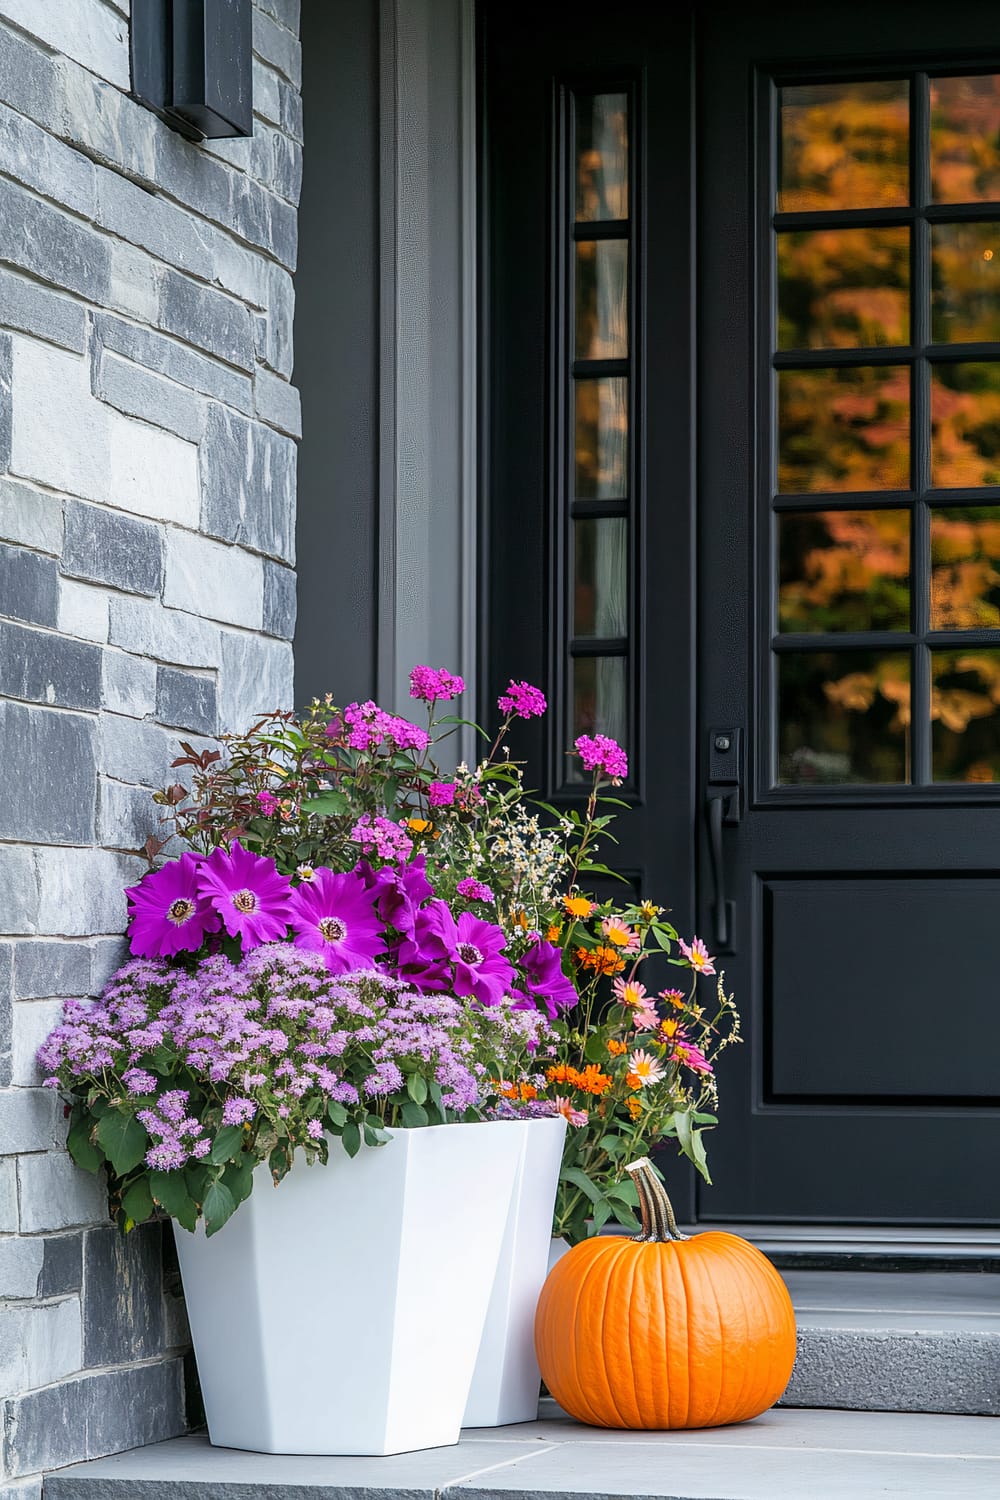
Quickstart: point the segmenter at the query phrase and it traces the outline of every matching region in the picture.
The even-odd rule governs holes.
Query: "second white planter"
[[[349,1159],[334,1143],[328,1167],[297,1165],[276,1189],[265,1166],[258,1168],[252,1195],[217,1236],[174,1232],[211,1441],[222,1446],[285,1454],[382,1455],[457,1443],[506,1230],[515,1183],[525,1159],[525,1135],[521,1122],[491,1122],[397,1131],[389,1143]]]
[[[521,1133],[523,1145],[493,1287],[463,1423],[467,1427],[490,1427],[536,1419],[541,1379],[534,1350],[533,1330],[536,1305],[548,1269],[554,1206],[567,1123],[562,1115],[506,1125]]]

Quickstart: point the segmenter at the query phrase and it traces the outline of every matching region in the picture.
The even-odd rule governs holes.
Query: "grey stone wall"
[[[210,735],[291,700],[294,611],[294,497],[298,399],[292,384],[292,289],[302,145],[298,0],[254,0],[254,138],[192,146],[129,98],[128,0],[0,0],[0,1500],[39,1496],[42,1470],[169,1436],[183,1428],[184,1312],[158,1225],[121,1240],[108,1223],[102,1183],[75,1168],[62,1147],[65,1128],[60,1100],[39,1088],[34,1049],[59,1015],[63,996],[94,994],[122,955],[123,889],[143,872],[135,852],[157,825],[147,789],[165,781],[178,735]]]

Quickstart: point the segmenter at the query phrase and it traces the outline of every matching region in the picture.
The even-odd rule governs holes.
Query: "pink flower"
[[[256,799],[263,814],[268,817],[273,815],[279,805],[279,801],[270,790],[265,789],[257,793]]]
[[[575,742],[575,748],[581,759],[586,770],[596,771],[614,780],[624,780],[628,774],[628,761],[626,751],[609,737],[602,734],[593,736],[581,735]]]
[[[571,1125],[579,1128],[588,1125],[589,1116],[586,1110],[575,1109],[567,1097],[563,1096],[556,1096],[553,1102],[556,1113],[564,1115]]]
[[[262,943],[284,938],[288,928],[290,881],[278,872],[272,859],[251,854],[235,839],[229,852],[217,847],[201,864],[198,871],[198,891],[214,909],[229,934],[241,938],[245,951]]]
[[[663,1073],[660,1063],[654,1056],[643,1049],[637,1048],[630,1054],[628,1062],[630,1081],[635,1080],[638,1087],[643,1087],[655,1084],[661,1081],[663,1077]]]
[[[415,666],[410,673],[410,697],[431,703],[449,700],[459,696],[465,689],[465,682],[460,676],[451,674],[443,669],[436,669],[426,666]]]
[[[417,913],[413,933],[401,943],[399,953],[399,968],[422,990],[449,990],[458,997],[474,996],[482,1005],[498,1005],[509,992],[514,976],[512,965],[503,955],[507,939],[502,929],[467,912],[461,913],[456,920],[444,900],[434,900]]]
[[[633,1013],[633,1023],[638,1031],[652,1031],[658,1027],[660,1018],[655,1008],[644,1006],[638,1006]]]
[[[613,981],[613,992],[616,999],[620,1004],[634,1007],[641,1006],[646,999],[647,994],[646,987],[636,980],[619,977]]]
[[[349,838],[353,841],[359,843],[366,854],[374,852],[381,858],[389,861],[405,860],[413,850],[413,841],[399,825],[384,817],[364,813],[350,831]]]
[[[471,877],[467,877],[459,882],[456,888],[458,894],[468,901],[492,902],[495,898],[492,889],[487,885]]]
[[[711,1074],[714,1069],[700,1049],[691,1043],[685,1041],[676,1043],[672,1053],[672,1060],[680,1063],[696,1072],[707,1074]]]
[[[378,893],[377,888],[368,888],[361,876],[352,872],[336,874],[325,867],[319,867],[312,881],[295,888],[292,894],[290,920],[295,933],[294,945],[321,954],[329,971],[339,973],[371,967],[385,947],[384,930],[375,910]]]
[[[498,699],[498,707],[505,715],[528,719],[541,716],[546,712],[547,704],[543,692],[524,681],[516,681],[512,679],[504,693]]]
[[[630,953],[636,953],[641,947],[641,939],[637,931],[633,929],[625,922],[621,918],[613,916],[602,920],[602,933],[609,943],[623,952]]]
[[[428,803],[431,808],[445,807],[452,805],[455,799],[456,787],[454,783],[441,782],[435,781],[430,784],[428,791]]]
[[[126,890],[130,906],[129,940],[132,953],[145,958],[168,957],[183,951],[195,951],[200,947],[206,934],[218,930],[220,917],[198,889],[198,871],[205,862],[204,856],[186,851],[177,859],[146,875],[139,884]]]
[[[707,975],[713,975],[717,972],[714,967],[714,958],[708,954],[707,948],[702,940],[694,935],[690,945],[679,939],[679,946],[683,954],[688,960],[690,967],[700,973]]]

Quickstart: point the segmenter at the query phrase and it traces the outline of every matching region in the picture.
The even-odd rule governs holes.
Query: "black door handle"
[[[728,904],[726,899],[723,842],[723,817],[726,794],[718,791],[708,795],[708,809],[709,836],[714,888],[713,914],[714,928],[714,945],[718,948],[727,947],[729,942]]]

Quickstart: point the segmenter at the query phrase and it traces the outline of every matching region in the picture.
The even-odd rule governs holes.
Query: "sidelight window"
[[[774,583],[770,612],[770,693],[774,718],[774,780],[778,786],[930,786],[1000,782],[1000,73],[914,71],[892,78],[778,81],[773,94],[776,153],[767,228],[772,310],[767,350],[772,428],[767,506]]]
[[[634,154],[634,94],[632,86],[588,87],[565,89],[558,230],[555,237],[556,401],[552,429],[557,492],[553,518],[558,582],[554,600],[557,690],[562,701],[562,720],[570,743],[580,734],[606,733],[630,749],[634,747],[634,599],[636,404],[634,369],[636,316]],[[578,761],[559,758],[556,785],[580,775]]]

